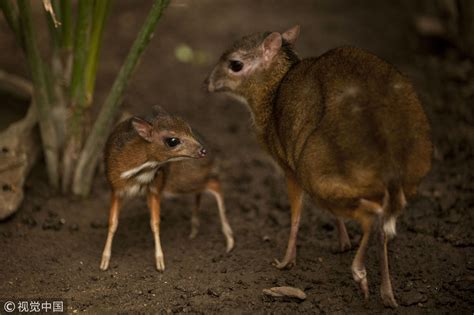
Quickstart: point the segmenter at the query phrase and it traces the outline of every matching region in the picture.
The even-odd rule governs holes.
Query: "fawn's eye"
[[[181,142],[179,138],[172,137],[170,138],[166,138],[165,140],[165,144],[169,147],[175,147],[181,143]]]
[[[243,63],[241,61],[235,60],[230,60],[229,63],[229,67],[233,72],[237,72],[241,71],[243,67]]]

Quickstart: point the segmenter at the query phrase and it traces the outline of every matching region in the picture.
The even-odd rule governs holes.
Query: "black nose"
[[[205,148],[201,148],[199,152],[199,157],[205,157],[207,154],[207,150]]]

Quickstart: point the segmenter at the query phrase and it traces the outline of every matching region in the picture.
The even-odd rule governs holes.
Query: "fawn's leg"
[[[379,247],[380,262],[381,270],[381,285],[380,289],[381,297],[385,306],[394,308],[399,307],[395,299],[392,288],[389,270],[388,261],[388,249],[387,247],[388,239],[383,229],[383,219],[381,215],[379,218],[379,238],[380,242]]]
[[[190,239],[194,239],[197,235],[199,230],[200,222],[199,223],[198,213],[200,208],[201,198],[201,193],[197,193],[195,196],[195,205],[192,210],[191,223],[191,232],[189,236]]]
[[[303,196],[303,190],[291,175],[287,177],[287,186],[290,204],[291,206],[291,229],[286,252],[284,259],[281,262],[275,259],[276,267],[279,269],[290,268],[296,264],[296,243],[300,220],[302,204]]]
[[[109,263],[111,255],[111,249],[114,235],[118,225],[118,219],[120,207],[120,200],[113,191],[111,197],[111,204],[109,216],[109,221],[108,234],[105,246],[103,252],[100,267],[101,270],[107,270],[109,266]]]
[[[226,239],[226,251],[229,252],[234,248],[234,242],[233,233],[231,228],[226,217],[226,211],[222,192],[220,183],[217,179],[212,179],[208,181],[206,187],[207,191],[213,194],[217,202],[222,229],[222,231]]]
[[[381,205],[364,199],[361,199],[358,208],[354,211],[353,216],[361,225],[363,231],[363,235],[358,249],[355,256],[351,267],[354,280],[357,282],[364,295],[365,299],[367,300],[369,296],[369,292],[367,278],[367,274],[365,266],[365,257],[370,237],[372,227],[375,216],[382,211]]]
[[[339,217],[336,217],[336,224],[338,231],[338,235],[340,251],[343,252],[347,251],[347,250],[351,249],[351,243],[343,219]]]
[[[160,224],[160,202],[159,195],[149,192],[147,198],[148,204],[150,211],[150,223],[151,227],[154,237],[155,247],[155,251],[156,267],[158,271],[164,271],[165,267],[164,261],[164,257],[161,245],[159,232]]]

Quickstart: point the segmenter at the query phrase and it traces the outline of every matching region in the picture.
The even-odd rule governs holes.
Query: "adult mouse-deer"
[[[197,215],[202,192],[208,192],[214,195],[217,201],[222,228],[227,244],[227,251],[233,250],[234,242],[233,234],[226,217],[224,202],[219,180],[216,175],[214,158],[208,154],[187,123],[178,117],[172,116],[167,113],[160,107],[155,106],[153,116],[148,119],[133,117],[117,125],[107,141],[105,152],[106,175],[112,191],[112,198],[110,210],[108,235],[102,257],[100,268],[104,270],[108,269],[111,253],[112,242],[118,223],[119,210],[124,198],[146,194],[151,216],[150,224],[154,235],[156,267],[158,271],[163,271],[165,267],[159,232],[160,220],[160,202],[162,195],[171,194],[196,194],[196,204],[192,214],[192,225],[191,238],[196,236],[199,223]]]
[[[300,59],[294,50],[294,44],[299,34],[300,26],[296,26],[283,33],[273,32],[260,33],[244,37],[236,42],[223,54],[207,80],[208,90],[212,92],[225,92],[236,97],[247,105],[252,115],[258,139],[262,145],[278,163],[285,173],[291,207],[291,231],[285,257],[281,262],[277,261],[277,268],[285,268],[295,264],[297,235],[300,219],[303,192],[307,193],[318,206],[329,210],[337,216],[341,248],[347,248],[350,244],[342,218],[356,219],[362,226],[363,236],[352,265],[353,276],[367,299],[369,294],[364,260],[372,224],[377,222],[380,239],[381,268],[382,272],[381,295],[385,306],[397,307],[393,293],[388,267],[387,240],[395,235],[395,221],[405,206],[407,197],[414,195],[421,180],[430,169],[432,148],[429,124],[411,82],[392,66],[374,55],[354,47],[336,48],[316,58]]]

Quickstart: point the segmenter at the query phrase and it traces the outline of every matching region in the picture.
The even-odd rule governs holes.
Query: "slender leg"
[[[226,211],[222,192],[219,181],[211,178],[207,184],[207,191],[213,194],[216,199],[218,207],[221,224],[223,233],[226,239],[226,251],[229,252],[234,248],[234,242],[233,233],[231,228],[226,217]]]
[[[388,261],[388,250],[387,246],[388,240],[383,229],[383,220],[380,216],[379,225],[380,246],[379,250],[381,269],[381,276],[382,280],[380,289],[381,297],[385,306],[394,308],[399,307],[395,299],[392,288],[389,270]]]
[[[302,204],[303,196],[303,190],[291,175],[287,177],[287,186],[290,204],[291,206],[291,228],[290,235],[285,256],[281,262],[275,259],[276,267],[279,269],[290,268],[296,264],[296,243],[300,220]]]
[[[197,193],[195,197],[195,205],[192,210],[191,225],[191,232],[189,236],[190,239],[194,239],[197,235],[199,230],[200,223],[199,221],[198,214],[200,207],[201,197],[201,193]]]
[[[164,257],[163,252],[161,246],[159,231],[160,225],[160,200],[158,195],[151,192],[149,192],[147,197],[148,201],[148,205],[150,209],[151,218],[150,221],[151,228],[154,236],[155,247],[155,251],[156,267],[158,271],[165,271]]]
[[[112,244],[114,235],[118,225],[118,219],[120,207],[120,199],[116,196],[114,192],[112,192],[111,200],[111,204],[109,216],[109,221],[108,234],[105,246],[103,252],[100,267],[101,270],[107,270],[109,266],[109,260],[110,262]]]
[[[336,217],[336,223],[338,231],[339,245],[341,253],[351,249],[351,243],[346,229],[345,224],[342,218]]]
[[[363,231],[363,235],[358,249],[351,267],[354,280],[357,282],[367,301],[369,296],[369,292],[367,278],[367,274],[365,266],[365,257],[370,237],[371,230],[375,215],[381,211],[381,207],[376,203],[361,199],[359,207],[354,212],[354,218],[360,222]]]

